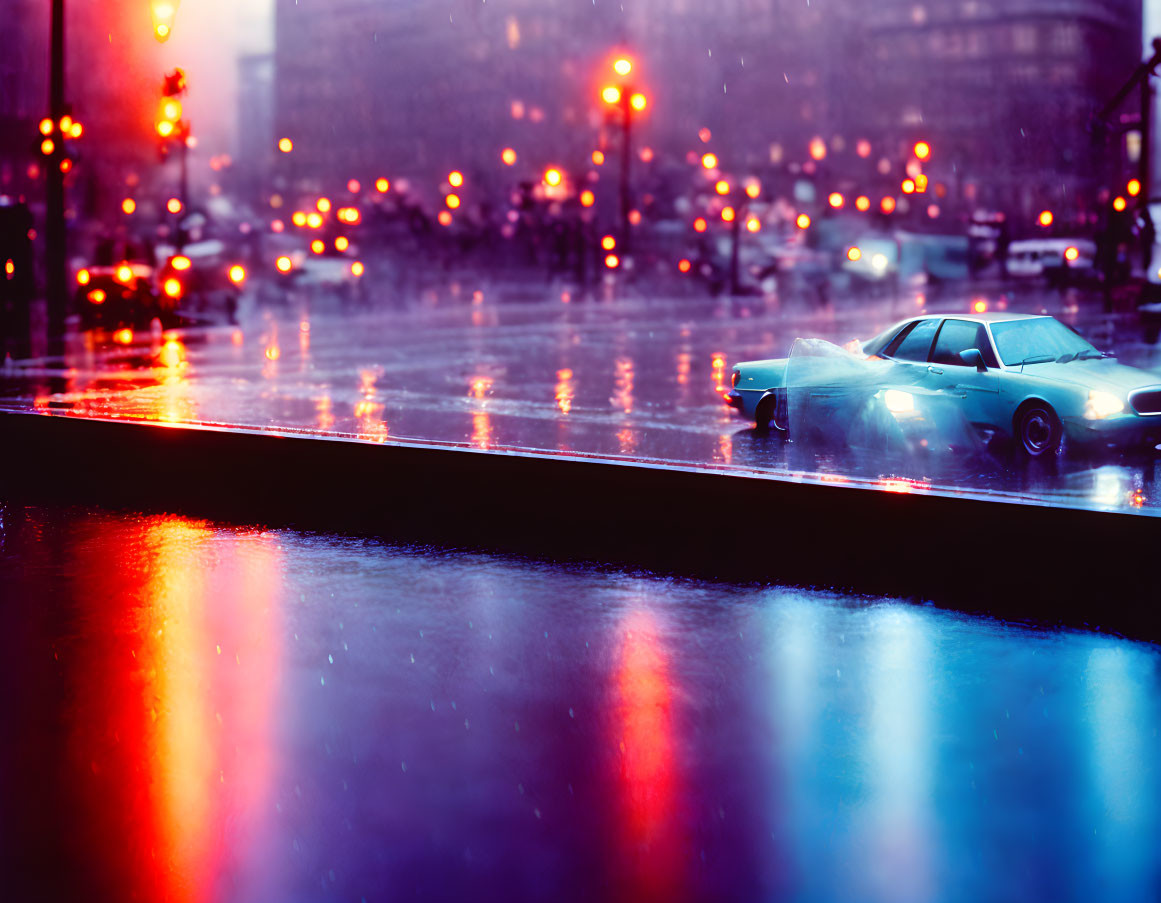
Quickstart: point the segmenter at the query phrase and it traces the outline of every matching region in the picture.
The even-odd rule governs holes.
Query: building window
[[[1012,27],[1012,45],[1014,52],[1028,54],[1036,52],[1038,41],[1037,31],[1035,25],[1020,24]]]

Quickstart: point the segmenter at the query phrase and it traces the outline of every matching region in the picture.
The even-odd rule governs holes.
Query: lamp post
[[[606,86],[601,92],[602,100],[611,107],[619,108],[622,128],[622,152],[620,172],[620,211],[623,252],[627,252],[630,244],[630,228],[631,197],[630,188],[631,145],[633,114],[643,112],[647,105],[647,100],[644,94],[634,90],[629,84],[623,83]],[[633,66],[632,61],[626,57],[619,57],[614,61],[612,68],[616,75],[623,80],[632,72]]]
[[[761,226],[758,218],[750,214],[749,203],[760,195],[761,188],[760,183],[753,178],[739,191],[732,187],[727,179],[722,178],[715,185],[715,192],[730,203],[722,210],[722,219],[730,226],[731,242],[729,273],[730,292],[732,296],[738,296],[740,289],[739,267],[741,230],[744,222],[747,232],[757,232]]]
[[[46,263],[46,294],[50,353],[62,352],[68,291],[64,183],[65,143],[63,133],[46,156],[45,231]],[[66,115],[64,54],[65,50],[64,0],[52,0],[51,13],[49,66],[49,114],[55,135],[62,119]]]

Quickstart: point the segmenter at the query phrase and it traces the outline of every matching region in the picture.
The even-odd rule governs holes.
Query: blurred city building
[[[931,176],[948,186],[951,198],[993,207],[1013,206],[1027,214],[1044,206],[1082,207],[1095,201],[1095,190],[1123,177],[1117,154],[1093,135],[1094,114],[1116,93],[1140,60],[1141,0],[977,0],[918,3],[913,0],[880,0],[868,25],[852,33],[843,52],[851,87],[842,120],[891,154],[923,139],[933,147]],[[1139,111],[1134,98],[1125,108]]]
[[[1141,0],[881,0],[871,13],[862,0],[819,5],[787,0],[627,0],[622,6],[530,0],[498,0],[444,5],[356,0],[337,6],[276,0],[274,130],[294,141],[294,151],[277,161],[284,177],[322,183],[401,174],[432,178],[458,167],[485,179],[498,171],[500,148],[515,147],[526,173],[552,162],[581,167],[592,148],[616,142],[598,98],[609,54],[622,47],[639,61],[633,76],[652,102],[637,128],[658,160],[682,162],[710,147],[725,167],[886,191],[897,190],[915,140],[931,144],[930,185],[948,207],[986,205],[1030,211],[1047,202],[1083,210],[1115,175],[1116,150],[1092,138],[1091,117],[1140,62]]]

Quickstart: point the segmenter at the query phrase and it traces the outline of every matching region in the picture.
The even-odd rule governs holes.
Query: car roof
[[[948,312],[950,313],[927,314],[911,318],[903,323],[922,320],[941,319],[957,319],[988,323],[1049,318],[1047,314],[1035,314],[1004,312],[968,313]]]

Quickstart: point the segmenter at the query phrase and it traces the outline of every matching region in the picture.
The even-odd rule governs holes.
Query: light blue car
[[[789,358],[738,363],[734,368],[727,403],[762,429],[787,430],[791,423],[790,406],[797,403],[800,415],[807,405],[794,399],[843,399],[843,403],[815,404],[813,417],[851,418],[873,403],[897,420],[913,414],[917,400],[936,395],[953,400],[965,420],[984,438],[1012,439],[1028,456],[1037,457],[1056,452],[1065,436],[1069,442],[1126,445],[1161,442],[1161,375],[1118,363],[1051,316],[1013,314],[930,315],[907,319],[836,360],[837,346],[829,359],[794,354]]]

